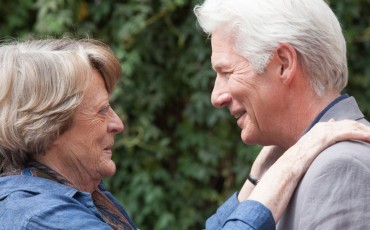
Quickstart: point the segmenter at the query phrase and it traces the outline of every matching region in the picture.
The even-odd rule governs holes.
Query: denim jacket
[[[274,230],[276,229],[274,220],[271,211],[261,203],[253,200],[247,200],[239,203],[237,199],[237,193],[234,193],[223,205],[219,207],[216,213],[209,218],[206,223],[206,230],[269,230]]]
[[[15,229],[87,229],[91,230],[96,229],[103,230],[112,228],[100,217],[97,209],[95,207],[90,193],[80,191],[74,188],[43,178],[33,176],[25,169],[22,175],[8,176],[0,177],[0,229],[6,230]],[[124,209],[112,195],[111,193],[107,192],[102,182],[99,186],[100,190],[114,203],[135,229],[137,229]]]

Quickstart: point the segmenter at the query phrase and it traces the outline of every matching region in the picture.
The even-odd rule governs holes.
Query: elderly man
[[[212,66],[217,74],[211,99],[214,106],[218,108],[227,107],[241,129],[241,139],[247,144],[273,145],[284,151],[296,143],[312,126],[321,121],[349,119],[368,124],[353,97],[341,93],[347,82],[347,73],[346,46],[339,22],[329,6],[322,0],[208,0],[195,8],[195,13],[203,30],[211,36],[212,54]],[[367,229],[370,224],[370,189],[368,185],[370,178],[370,144],[346,141],[338,143],[324,150],[310,167],[298,186],[285,213],[279,222],[277,228],[286,230],[295,229]],[[264,170],[257,170],[250,175],[257,179],[261,179]],[[264,161],[273,161],[277,154],[271,154]]]

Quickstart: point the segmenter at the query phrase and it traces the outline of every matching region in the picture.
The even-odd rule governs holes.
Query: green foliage
[[[227,111],[214,109],[209,102],[214,76],[210,63],[210,43],[197,26],[192,9],[201,0],[113,0],[109,1],[97,0],[1,0],[0,5],[0,39],[4,40],[51,36],[56,37],[64,36],[100,39],[108,43],[120,59],[123,67],[123,77],[112,97],[112,103],[125,124],[125,131],[117,137],[114,158],[118,168],[116,175],[112,178],[106,180],[108,187],[127,209],[140,229],[144,230],[149,229],[201,229],[207,217],[235,190],[241,186],[253,160],[259,150],[259,146],[246,146],[241,142],[239,129]],[[370,2],[366,0],[343,0],[329,2],[341,21],[348,43],[348,54],[350,74],[349,86],[346,91],[357,97],[365,114],[369,117],[370,111],[369,101],[370,97],[370,59],[370,28],[368,27],[370,18]]]
[[[370,58],[369,54],[370,50],[370,29],[369,25],[370,17],[370,1],[366,0],[357,0],[347,1],[335,1],[329,2],[332,6],[342,25],[347,42],[349,75],[349,84],[346,90],[349,94],[355,96],[362,110],[368,119],[370,116],[370,108],[369,104],[370,94],[370,67],[368,63],[370,63]]]

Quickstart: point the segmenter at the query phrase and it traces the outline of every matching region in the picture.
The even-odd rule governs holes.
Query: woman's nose
[[[108,132],[117,133],[123,132],[124,126],[121,120],[117,114],[112,110],[111,116],[109,121],[108,122]]]

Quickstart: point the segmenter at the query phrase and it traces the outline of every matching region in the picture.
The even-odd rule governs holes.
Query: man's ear
[[[275,56],[277,63],[281,66],[277,66],[280,68],[280,75],[279,75],[284,85],[285,84],[289,84],[293,80],[297,73],[298,62],[298,58],[296,50],[289,44],[280,44],[276,50]]]

